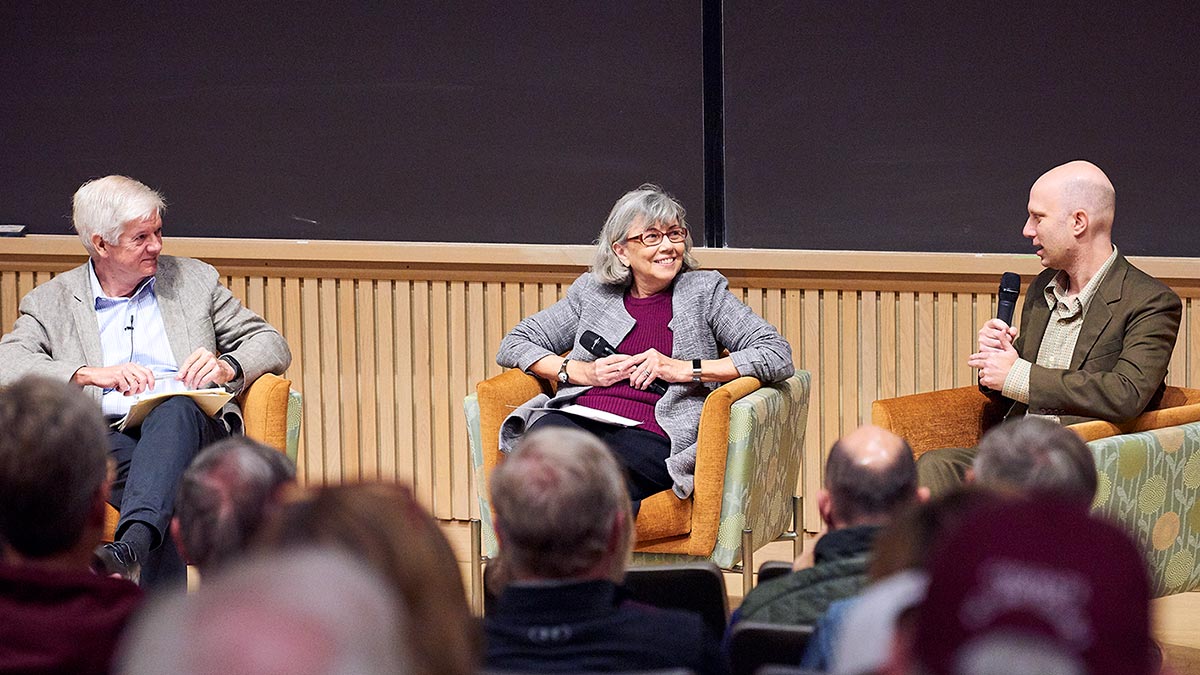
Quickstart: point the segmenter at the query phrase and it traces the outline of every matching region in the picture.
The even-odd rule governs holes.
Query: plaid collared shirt
[[[1117,258],[1117,250],[1114,245],[1112,253],[1084,288],[1073,296],[1069,294],[1069,278],[1065,271],[1059,271],[1044,289],[1045,300],[1051,312],[1036,359],[1036,365],[1050,369],[1068,369],[1087,309],[1098,288]],[[1020,357],[1014,364],[1003,385],[1002,394],[1010,399],[1029,404],[1031,362]],[[1058,422],[1058,416],[1043,416]]]

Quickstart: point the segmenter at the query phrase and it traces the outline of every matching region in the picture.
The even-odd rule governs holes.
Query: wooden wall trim
[[[580,245],[435,243],[167,237],[164,249],[167,254],[201,258],[223,269],[266,269],[282,271],[320,271],[329,276],[357,276],[385,272],[395,279],[423,271],[446,273],[486,273],[519,267],[526,274],[547,275],[577,274],[590,265],[593,247]],[[763,280],[794,287],[798,282],[843,280],[849,277],[887,282],[968,282],[994,285],[1004,271],[1015,271],[1028,280],[1042,268],[1034,254],[1004,254],[917,252],[829,251],[781,249],[697,249],[693,251],[704,267],[721,270],[727,277]],[[69,235],[34,235],[22,238],[0,239],[0,254],[9,270],[27,266],[68,268],[85,259],[77,238]],[[1200,266],[1194,258],[1133,256],[1130,260],[1143,270],[1173,285],[1200,286]]]
[[[441,519],[464,519],[476,514],[461,401],[479,380],[501,372],[493,360],[501,338],[520,319],[557,301],[590,260],[591,246],[573,246],[192,239],[167,238],[167,253],[200,258],[217,266],[234,295],[281,330],[295,357],[287,375],[305,396],[299,475],[308,484],[379,478],[413,483],[417,495]],[[697,249],[701,265],[725,272],[733,292],[779,329],[792,344],[796,365],[813,373],[813,396],[806,440],[807,463],[801,493],[813,494],[820,484],[824,452],[836,438],[868,420],[874,399],[970,384],[974,376],[965,363],[979,325],[994,313],[999,274],[1016,270],[1028,283],[1041,267],[1033,255]],[[11,330],[20,298],[37,285],[86,260],[77,238],[63,235],[0,240],[0,330]],[[1170,283],[1184,300],[1183,322],[1167,381],[1184,386],[1200,385],[1200,265],[1190,258],[1137,258],[1134,264]],[[810,530],[818,528],[814,509],[808,509]]]

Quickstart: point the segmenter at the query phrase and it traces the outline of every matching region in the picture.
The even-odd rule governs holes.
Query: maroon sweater
[[[73,571],[50,570],[32,566],[15,566],[0,564],[0,672],[41,673],[108,673],[119,636],[130,617],[140,604],[143,593],[137,586],[127,581],[97,575],[87,570]]]
[[[618,353],[630,355],[638,354],[652,348],[669,357],[672,353],[673,335],[668,325],[673,316],[672,293],[670,289],[645,298],[636,298],[626,292],[623,305],[635,321],[635,326],[616,348]],[[666,432],[656,422],[654,406],[662,396],[631,387],[628,379],[606,387],[593,387],[582,394],[575,400],[578,404],[640,421],[641,425],[637,427],[667,438]]]

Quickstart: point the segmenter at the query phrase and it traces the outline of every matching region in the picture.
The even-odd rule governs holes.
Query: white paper
[[[548,411],[560,412],[585,418],[604,423],[627,427],[639,426],[641,422],[630,418],[576,404],[571,404],[560,408],[542,407],[533,409]]]
[[[191,399],[210,417],[215,416],[228,401],[232,398],[231,394],[220,388],[209,388],[209,389],[156,393],[150,393],[139,395],[127,414],[119,420],[111,425],[119,431],[138,427],[149,413],[158,405],[170,398],[176,396],[185,396]]]

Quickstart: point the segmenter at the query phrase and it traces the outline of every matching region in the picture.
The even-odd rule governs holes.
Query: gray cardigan
[[[777,330],[729,292],[726,277],[715,271],[693,271],[681,273],[674,283],[672,304],[673,316],[668,325],[673,334],[672,358],[684,360],[720,358],[722,349],[728,349],[738,373],[770,383],[785,379],[795,373],[790,346]],[[619,345],[636,324],[623,305],[626,287],[602,283],[590,272],[577,278],[562,301],[521,321],[501,342],[497,358],[498,365],[526,370],[544,356],[568,352],[571,359],[589,362],[596,359],[578,343],[584,330],[593,330],[614,346]],[[692,494],[698,427],[704,399],[715,384],[673,383],[655,406],[655,418],[671,440],[671,454],[666,463],[674,483],[673,490],[682,499]],[[561,407],[590,387],[564,384],[552,400],[542,395],[525,404],[506,420],[501,432],[500,448],[508,452],[517,435],[539,415],[529,408],[541,406]]]

